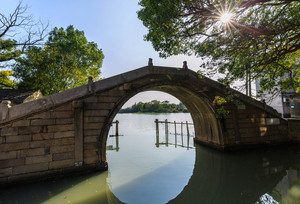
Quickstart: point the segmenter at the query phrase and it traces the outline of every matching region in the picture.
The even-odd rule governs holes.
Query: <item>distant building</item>
[[[11,105],[15,105],[31,101],[43,97],[42,93],[38,90],[23,90],[5,89],[0,89],[0,103],[5,100],[7,100],[11,101]]]
[[[291,99],[300,97],[300,95],[292,90],[288,91],[281,91],[277,94],[276,95],[268,94],[260,94],[259,92],[261,89],[260,84],[258,79],[256,82],[256,93],[258,98],[266,101],[266,104],[272,107],[277,110],[277,112],[281,113],[284,118],[290,118],[291,116],[291,108],[298,108],[300,107],[295,107],[295,105],[291,104]],[[282,77],[281,81],[283,79]]]

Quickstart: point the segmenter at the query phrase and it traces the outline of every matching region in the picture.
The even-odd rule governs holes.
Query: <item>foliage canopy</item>
[[[31,16],[26,14],[27,8],[26,6],[22,6],[22,2],[20,2],[12,13],[8,15],[6,15],[0,11],[0,68],[5,70],[0,73],[1,88],[14,88],[14,82],[10,78],[12,72],[8,71],[10,67],[14,62],[14,60],[22,54],[28,46],[36,45],[43,41],[45,37],[45,32],[48,26],[40,22],[35,22]]]
[[[222,82],[232,82],[236,80],[245,80],[247,76],[251,76],[251,80],[261,78],[261,85],[263,89],[274,91],[278,86],[283,89],[287,90],[292,88],[300,90],[299,64],[300,54],[300,1],[294,0],[238,0],[234,1],[216,0],[140,0],[139,4],[143,8],[137,12],[139,18],[148,29],[148,33],[144,40],[151,41],[155,50],[159,52],[161,57],[167,57],[173,55],[182,54],[195,55],[204,59],[201,67],[213,74],[217,72],[225,74]],[[225,13],[229,13],[231,17],[228,22],[221,22],[220,17]],[[288,78],[284,80],[277,80],[284,76]]]
[[[83,31],[75,30],[73,26],[68,26],[66,30],[63,28],[55,28],[50,32],[49,37],[44,46],[33,46],[26,49],[25,55],[17,59],[17,63],[14,67],[15,75],[20,81],[18,87],[22,89],[40,89],[44,95],[48,95],[79,86],[87,83],[88,76],[92,76],[96,80],[98,80],[100,76],[100,70],[104,56],[101,49],[99,49],[96,43],[87,41]]]
[[[187,113],[188,111],[184,104],[183,103],[179,103],[178,105],[173,103],[169,103],[169,101],[165,101],[161,102],[156,100],[152,100],[154,101],[144,103],[142,102],[136,103],[130,107],[123,109],[120,110],[120,113],[164,113],[174,113],[183,112]]]

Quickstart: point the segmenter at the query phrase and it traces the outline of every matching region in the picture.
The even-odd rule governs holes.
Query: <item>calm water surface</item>
[[[109,170],[105,172],[41,183],[29,184],[7,189],[2,189],[0,193],[0,203],[113,203],[135,203],[139,204],[150,203],[217,203],[293,203],[300,203],[300,147],[293,147],[275,148],[263,150],[246,151],[226,154],[193,144],[193,138],[194,133],[193,126],[189,126],[190,138],[187,134],[186,126],[183,126],[183,135],[181,135],[181,124],[176,125],[177,135],[175,136],[174,124],[169,124],[169,131],[166,137],[164,124],[159,124],[159,137],[156,136],[154,119],[183,122],[193,122],[189,114],[179,113],[175,114],[118,114],[115,120],[119,120],[119,133],[123,136],[115,137],[115,126],[112,126],[107,143],[107,154],[109,166]]]

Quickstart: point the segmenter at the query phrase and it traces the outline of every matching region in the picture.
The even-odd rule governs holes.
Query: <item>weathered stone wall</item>
[[[55,108],[20,119],[5,123],[0,126],[0,183],[11,183],[15,181],[26,180],[33,178],[43,178],[49,176],[56,176],[59,174],[66,174],[84,170],[93,170],[91,169],[105,170],[107,166],[105,154],[101,154],[100,134],[105,124],[109,128],[112,121],[108,122],[106,120],[119,98],[124,95],[122,88],[117,87],[110,90],[101,92],[80,100],[76,100]]]
[[[67,167],[74,165],[74,112],[70,103],[60,107],[37,114],[8,123],[1,126],[0,138],[0,175],[1,181],[12,181],[20,179],[23,175],[45,171],[50,171]]]
[[[288,135],[288,130],[287,121],[275,115],[268,112],[263,109],[259,109],[249,104],[246,104],[241,106],[231,106],[229,116],[224,120],[225,140],[225,146],[227,145],[229,148],[233,146],[238,146],[243,148],[243,145],[262,144],[268,144],[285,142],[290,141],[291,138]]]
[[[292,119],[288,119],[288,129],[289,135],[293,141],[300,141],[300,119],[298,118],[290,118]]]

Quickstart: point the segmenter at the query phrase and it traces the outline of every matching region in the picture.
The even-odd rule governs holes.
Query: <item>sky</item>
[[[56,27],[61,27],[65,28],[71,24],[76,29],[84,31],[87,40],[97,43],[99,48],[101,48],[105,56],[101,70],[102,77],[106,78],[148,65],[148,59],[152,57],[154,65],[176,67],[182,67],[183,61],[187,61],[189,69],[196,71],[199,70],[201,60],[193,56],[174,56],[166,59],[160,58],[158,53],[152,47],[151,42],[147,42],[143,40],[143,36],[147,33],[147,29],[137,17],[137,11],[141,8],[138,4],[138,0],[23,0],[22,4],[28,6],[27,13],[35,19],[46,23],[49,22],[49,31]],[[126,106],[133,104],[135,101],[168,100],[172,102],[179,102],[160,92],[152,92],[138,95],[132,100]],[[0,0],[0,13],[12,13],[20,0]]]

